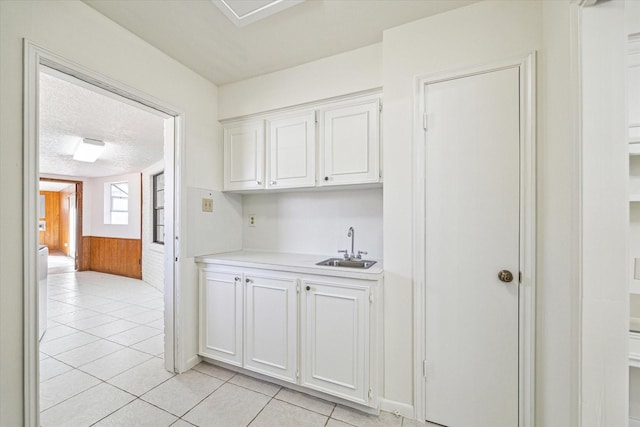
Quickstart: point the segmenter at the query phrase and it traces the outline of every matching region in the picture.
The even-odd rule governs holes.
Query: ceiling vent
[[[242,27],[294,6],[301,3],[306,0],[211,0],[222,12],[230,20],[238,27]]]

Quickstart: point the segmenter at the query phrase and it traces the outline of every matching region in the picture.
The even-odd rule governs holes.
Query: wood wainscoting
[[[142,271],[141,264],[142,248],[141,239],[130,239],[87,236],[83,236],[83,249],[80,264],[90,270],[128,277],[142,279]]]

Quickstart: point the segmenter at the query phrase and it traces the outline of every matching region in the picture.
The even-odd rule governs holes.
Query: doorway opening
[[[24,262],[25,306],[25,425],[38,425],[40,412],[39,403],[39,331],[38,251],[40,215],[39,210],[39,182],[42,160],[39,155],[41,147],[40,123],[41,119],[40,78],[44,72],[72,81],[79,86],[159,117],[162,125],[160,155],[164,154],[163,168],[164,180],[164,236],[161,240],[167,242],[160,257],[161,269],[165,271],[160,284],[161,296],[153,301],[146,314],[140,313],[139,321],[153,310],[160,310],[164,319],[150,319],[164,336],[163,352],[160,363],[169,373],[180,369],[176,365],[177,341],[175,335],[176,302],[179,288],[176,252],[176,242],[180,226],[177,206],[179,206],[179,175],[181,156],[176,155],[181,147],[181,114],[168,105],[136,90],[70,62],[25,40],[25,137],[24,149],[25,197]],[[104,236],[92,236],[100,226],[88,230],[86,226],[92,218],[104,218],[107,223],[107,214],[115,212],[120,215],[110,216],[120,221],[129,203],[120,198],[112,203],[117,203],[117,208],[105,210],[107,192],[99,190],[109,188],[109,177],[90,177],[95,182],[87,183],[90,173],[68,173],[61,175],[53,173],[47,177],[55,180],[66,179],[82,183],[80,191],[76,182],[75,197],[70,195],[63,199],[69,212],[83,212],[84,216],[63,222],[70,230],[63,254],[72,254],[74,267],[81,271],[72,274],[80,274],[91,268],[92,237],[102,241]],[[119,186],[122,193],[138,203],[138,212],[129,212],[128,219],[137,217],[137,224],[142,222],[142,167],[129,182],[137,181],[137,191],[129,191],[129,186]],[[153,292],[143,290],[138,292],[141,301]],[[93,202],[101,199],[102,207],[89,206],[87,200]],[[127,156],[119,158],[117,163],[128,164]],[[121,232],[129,224],[116,223]],[[132,225],[138,228],[138,241],[142,234],[141,225]],[[93,278],[91,284],[94,291],[96,282],[105,280]],[[80,295],[77,301],[96,299]],[[135,260],[141,270],[142,255]],[[77,135],[80,139],[91,136]],[[90,189],[94,196],[87,196]],[[127,240],[126,236],[115,236]],[[116,245],[115,254],[120,251]],[[116,180],[117,185],[124,181]],[[80,307],[83,311],[89,307]]]
[[[48,274],[66,273],[88,269],[88,267],[82,264],[79,256],[82,252],[82,222],[83,214],[82,203],[83,185],[82,181],[56,179],[41,176],[39,182],[39,245],[44,245],[48,247]]]

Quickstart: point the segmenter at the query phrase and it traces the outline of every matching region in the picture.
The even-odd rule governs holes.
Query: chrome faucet
[[[359,251],[356,255],[354,248],[355,232],[353,227],[349,227],[347,237],[351,237],[351,253],[347,250],[338,250],[339,253],[343,253],[344,260],[357,260],[362,259],[362,255],[367,255],[367,252],[363,251]]]

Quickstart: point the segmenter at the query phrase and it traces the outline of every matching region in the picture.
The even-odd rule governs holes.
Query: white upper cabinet
[[[225,190],[247,190],[264,188],[264,155],[265,151],[264,124],[263,119],[253,121],[245,121],[231,124],[224,126],[224,186]]]
[[[380,113],[381,103],[379,95],[363,95],[336,102],[325,102],[283,112],[267,113],[258,117],[238,120],[224,125],[224,191],[271,190],[325,186],[380,183]]]
[[[295,115],[266,121],[267,135],[267,173],[266,188],[272,189],[280,188],[315,187],[315,160],[316,140],[315,111],[306,111]]]
[[[320,178],[319,185],[324,186],[370,183],[380,182],[379,155],[380,146],[379,141],[379,129],[380,99],[376,97],[360,100],[337,103],[322,109],[320,113]]]

